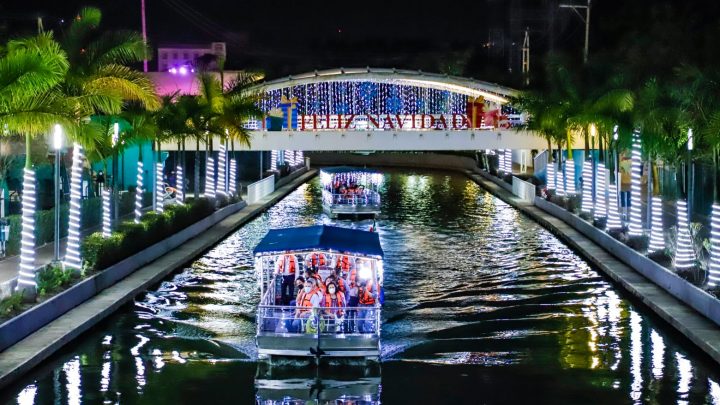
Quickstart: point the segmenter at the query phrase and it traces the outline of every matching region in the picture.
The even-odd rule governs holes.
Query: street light
[[[57,264],[60,260],[60,174],[60,158],[63,141],[62,127],[58,124],[54,125],[53,138],[53,148],[55,152],[54,189],[54,249],[53,262]]]

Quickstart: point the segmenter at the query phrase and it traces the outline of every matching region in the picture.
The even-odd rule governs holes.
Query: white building
[[[199,57],[206,54],[212,54],[225,59],[226,57],[226,43],[222,42],[213,42],[209,44],[169,44],[158,48],[158,54],[157,58],[158,64],[158,71],[162,72],[166,72],[173,68],[178,69],[182,67],[188,68],[194,65],[194,61]]]

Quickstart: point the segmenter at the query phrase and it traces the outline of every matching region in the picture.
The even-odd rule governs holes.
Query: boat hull
[[[376,216],[380,214],[380,205],[361,205],[339,204],[324,204],[323,207],[324,211],[332,218],[336,218],[342,215],[351,216]]]
[[[325,335],[303,334],[281,333],[264,333],[257,336],[258,355],[262,358],[273,356],[302,357],[316,357],[318,347],[323,352],[321,357],[349,358],[353,357],[358,358],[375,359],[379,358],[380,350],[380,342],[378,336],[370,334],[331,334]]]

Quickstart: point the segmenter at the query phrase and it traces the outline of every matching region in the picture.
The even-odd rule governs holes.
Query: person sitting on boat
[[[339,291],[337,286],[333,280],[327,286],[327,291],[324,296],[323,303],[324,308],[331,308],[324,311],[325,316],[329,319],[326,324],[328,327],[328,331],[336,325],[344,316],[345,298],[343,293]]]
[[[325,280],[326,292],[330,283],[335,283],[337,287],[338,291],[344,294],[346,290],[345,286],[345,282],[342,276],[340,268],[335,268],[335,271],[327,276]]]
[[[373,290],[370,282],[363,280],[358,284],[358,306],[361,308],[369,308],[367,309],[362,309],[358,311],[358,329],[360,333],[370,333],[374,332],[374,309],[369,309],[375,307],[377,295]]]
[[[328,266],[328,261],[325,254],[316,252],[314,252],[307,255],[305,259],[306,266],[316,271],[320,268]]]
[[[324,293],[325,291],[326,286],[318,272],[318,271],[311,268],[307,268],[305,274],[305,278],[306,280],[310,280],[310,279],[314,280],[317,287]]]
[[[289,306],[296,306],[298,301],[298,298],[303,294],[303,290],[305,281],[305,278],[302,276],[298,276],[296,280],[295,281],[295,288],[298,292],[297,297],[294,299],[290,301]]]
[[[295,319],[292,324],[292,330],[298,332],[303,330],[304,323],[312,314],[314,308],[318,308],[322,305],[323,294],[316,285],[316,281],[313,279],[307,279],[305,282],[304,287],[298,295],[296,303]]]
[[[298,269],[298,265],[296,256],[292,254],[279,255],[276,261],[276,272],[282,276],[281,291],[281,299],[283,305],[288,305],[294,295],[294,287],[296,270]]]

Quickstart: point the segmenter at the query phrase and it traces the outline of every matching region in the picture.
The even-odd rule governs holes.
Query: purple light
[[[183,66],[182,65],[179,69],[180,76],[181,75],[185,75],[189,72],[188,71],[187,67]]]
[[[169,73],[173,74],[177,74],[177,69],[175,67],[171,67],[169,70]]]

